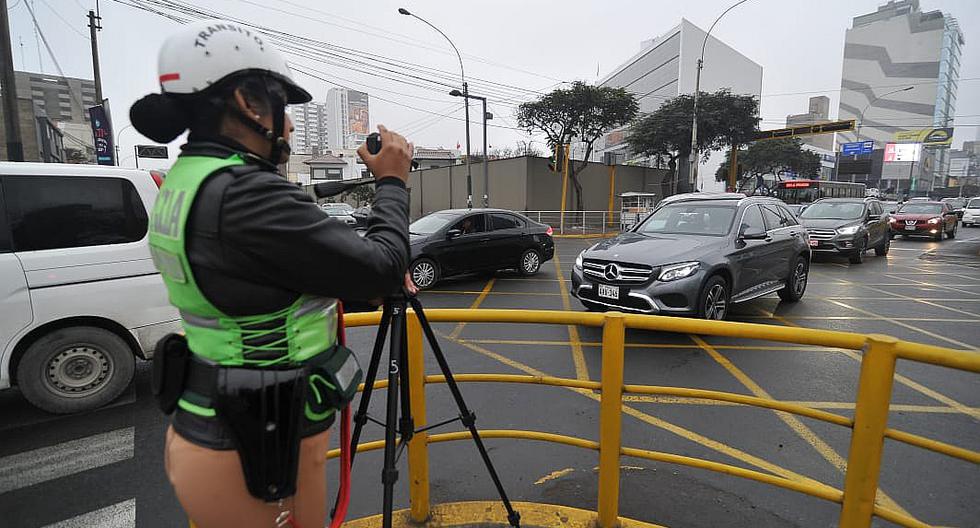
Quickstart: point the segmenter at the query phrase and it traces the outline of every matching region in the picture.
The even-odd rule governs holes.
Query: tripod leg
[[[414,421],[411,410],[408,351],[407,320],[407,314],[404,313],[401,326],[401,340],[398,352],[399,353],[400,377],[400,393],[401,417],[399,423],[401,443],[407,446],[407,442],[414,436]]]
[[[393,306],[392,313],[391,334],[389,346],[389,362],[387,396],[384,460],[382,473],[383,493],[383,527],[388,528],[392,527],[393,501],[393,487],[398,478],[398,472],[395,466],[397,421],[400,371],[402,367],[399,360],[405,329],[405,302],[396,302]]]
[[[475,425],[475,414],[468,409],[446,359],[439,345],[433,330],[427,320],[421,303],[415,297],[410,297],[409,301],[419,319],[420,325],[432,349],[433,354],[439,366],[459,410],[461,421],[469,430],[489,474],[508,513],[508,523],[515,528],[520,525],[520,515],[512,506]]]
[[[359,403],[357,411],[354,416],[354,427],[351,438],[351,468],[356,455],[356,450],[363,427],[367,420],[367,414],[385,342],[392,315],[392,308],[390,304],[385,303],[377,332],[369,365],[364,382],[364,388]]]

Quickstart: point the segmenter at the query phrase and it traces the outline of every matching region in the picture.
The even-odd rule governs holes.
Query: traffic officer
[[[382,149],[373,155],[363,145],[357,152],[376,179],[376,194],[364,237],[322,212],[307,193],[278,174],[276,166],[288,162],[291,124],[284,106],[309,101],[312,96],[294,81],[281,54],[262,36],[240,23],[206,21],[187,25],[165,41],[158,57],[160,92],[137,101],[129,112],[134,127],[146,136],[163,144],[190,130],[180,157],[166,176],[150,220],[150,247],[155,263],[182,318],[189,360],[180,362],[180,343],[164,342],[156,353],[165,359],[162,391],[176,411],[166,435],[165,469],[183,508],[198,527],[272,527],[286,513],[297,527],[323,527],[326,516],[325,456],[336,407],[347,402],[335,394],[350,386],[352,372],[361,372],[337,343],[338,298],[362,301],[386,297],[402,285],[409,258],[407,177],[413,148],[403,137],[379,125]]]

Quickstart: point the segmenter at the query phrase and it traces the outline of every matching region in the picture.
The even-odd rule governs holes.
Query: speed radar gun
[[[512,506],[475,424],[476,416],[466,405],[458,385],[418,299],[404,290],[385,300],[364,383],[364,390],[353,418],[354,426],[349,448],[351,468],[363,427],[369,420],[385,428],[384,458],[382,474],[383,494],[383,528],[392,527],[393,501],[393,487],[398,478],[397,464],[407,444],[415,434],[458,422],[468,429],[492,481],[508,514],[508,523],[515,528],[520,526],[520,514]],[[406,311],[409,306],[413,309],[458,409],[458,416],[442,421],[421,429],[415,429],[411,409],[408,379],[408,357]],[[385,418],[383,422],[368,415],[368,409],[379,370],[386,340],[388,341],[388,379]],[[331,182],[313,186],[318,197],[332,196],[368,182]],[[376,133],[367,136],[368,151],[375,155],[381,148],[380,136]]]

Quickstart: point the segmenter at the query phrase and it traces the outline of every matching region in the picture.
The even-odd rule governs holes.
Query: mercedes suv
[[[805,231],[782,202],[773,198],[730,193],[718,194],[694,193],[667,198],[640,223],[617,237],[602,241],[579,254],[571,272],[571,292],[589,311],[611,309],[650,314],[691,315],[719,321],[727,316],[730,305],[773,293],[792,303],[803,296],[807,282],[810,251]]]
[[[816,253],[829,253],[847,256],[851,264],[860,264],[866,251],[873,248],[877,256],[886,256],[890,248],[890,240],[889,217],[878,200],[871,198],[825,198],[815,202],[800,214],[800,220],[808,232],[811,249]]]

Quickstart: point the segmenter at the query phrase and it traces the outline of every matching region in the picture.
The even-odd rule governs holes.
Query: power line
[[[86,40],[86,41],[90,41],[90,37],[84,34],[76,28],[70,23],[59,13],[48,4],[45,0],[41,0],[41,3],[51,11],[70,29],[75,33]]]
[[[55,55],[38,23],[33,9],[30,3],[25,1],[25,5],[29,12],[34,25],[57,70],[62,77],[66,77]],[[69,94],[78,107],[84,111],[84,106],[71,89],[69,89]]]

